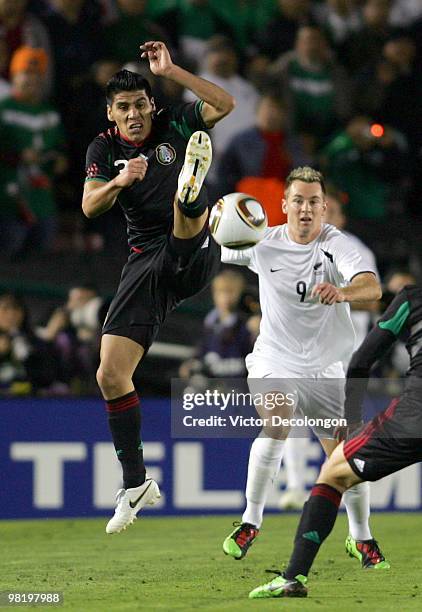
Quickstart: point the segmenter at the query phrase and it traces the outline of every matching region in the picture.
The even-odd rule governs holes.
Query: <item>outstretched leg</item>
[[[177,240],[191,239],[201,232],[208,218],[208,201],[206,195],[201,189],[212,160],[212,148],[210,139],[207,133],[202,131],[198,131],[193,133],[187,145],[184,164],[178,178],[178,190],[175,197],[174,208],[174,217],[173,238]]]
[[[295,538],[295,547],[285,574],[286,579],[292,579],[299,575],[307,576],[322,543],[332,531],[337,515],[342,495],[349,488],[361,482],[348,463],[343,454],[343,442],[335,448],[328,462],[324,464],[319,477],[311,492],[309,499],[305,504]]]

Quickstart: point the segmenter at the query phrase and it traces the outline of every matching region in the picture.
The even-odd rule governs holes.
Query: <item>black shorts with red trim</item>
[[[140,249],[133,249],[123,269],[118,289],[112,301],[101,333],[128,337],[144,347],[146,353],[156,336],[167,315],[185,299],[198,293],[208,285],[219,270],[220,264],[220,248],[210,235],[207,225],[202,232],[192,239],[186,240],[174,240],[171,235],[166,238],[156,248],[144,252]]]
[[[375,481],[415,463],[422,461],[422,379],[417,377],[410,377],[406,382],[404,391],[400,398],[393,400],[385,411],[381,413],[346,440],[344,444],[344,455],[350,466],[360,479],[370,481]]]

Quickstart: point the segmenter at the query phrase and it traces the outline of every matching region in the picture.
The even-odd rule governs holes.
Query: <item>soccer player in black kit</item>
[[[97,380],[106,404],[109,424],[116,452],[123,469],[123,488],[118,493],[115,514],[106,526],[107,533],[118,533],[132,523],[141,508],[155,503],[160,495],[157,483],[146,476],[142,448],[140,403],[132,381],[134,370],[148,350],[167,314],[183,300],[204,288],[216,273],[220,264],[220,249],[208,235],[208,202],[205,190],[201,188],[212,157],[211,141],[205,131],[234,109],[234,99],[221,88],[188,72],[173,63],[166,47],[162,42],[152,41],[141,46],[142,56],[148,59],[152,74],[172,80],[194,92],[199,101],[166,108],[157,112],[149,83],[138,74],[123,70],[113,75],[106,88],[108,120],[115,122],[115,126],[94,139],[87,150],[86,177],[82,204],[83,212],[90,219],[106,212],[118,201],[126,217],[130,255],[122,273],[120,283],[104,323]]]
[[[309,571],[322,543],[329,535],[334,525],[342,495],[349,488],[363,481],[375,481],[422,460],[422,288],[410,284],[400,291],[353,356],[347,372],[345,410],[349,433],[345,440],[338,445],[329,459],[324,465],[304,507],[294,542],[294,549],[286,570],[268,583],[258,587],[249,594],[249,598],[290,597],[307,597],[306,581]],[[390,405],[367,424],[358,426],[362,421],[362,403],[371,366],[393,345],[397,338],[405,340],[410,359],[403,392],[399,398],[392,401]],[[368,568],[376,570],[378,557],[367,553],[374,549],[374,541],[359,542],[357,551]],[[341,429],[339,434],[342,439],[347,432]]]

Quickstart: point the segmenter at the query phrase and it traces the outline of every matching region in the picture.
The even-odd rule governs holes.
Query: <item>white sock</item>
[[[347,511],[349,524],[349,532],[352,537],[357,540],[367,540],[372,539],[369,523],[370,509],[370,491],[369,482],[364,482],[354,486],[345,492],[343,496],[344,503]]]
[[[307,438],[289,436],[286,442],[284,453],[283,461],[286,472],[287,482],[287,489],[292,490],[305,491],[305,486],[304,477],[306,464],[305,453],[307,442]]]
[[[252,524],[259,528],[262,522],[264,508],[270,484],[273,482],[279,470],[285,444],[285,440],[278,440],[266,437],[257,437],[251,447],[249,459],[246,492],[247,505],[244,513],[242,517],[242,522]]]

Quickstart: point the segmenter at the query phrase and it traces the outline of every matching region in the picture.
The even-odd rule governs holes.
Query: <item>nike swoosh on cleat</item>
[[[134,501],[129,500],[129,504],[132,509],[134,509],[139,502],[144,496],[150,487],[152,483],[152,479],[149,484],[141,495]]]

